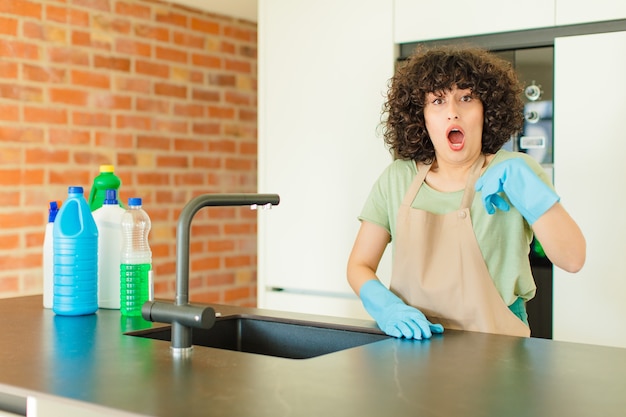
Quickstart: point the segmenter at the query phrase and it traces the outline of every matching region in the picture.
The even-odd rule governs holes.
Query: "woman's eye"
[[[441,104],[443,103],[443,99],[441,98],[435,98],[432,100],[432,104],[439,105],[437,104]]]
[[[462,96],[461,101],[466,102],[468,102],[472,100],[472,96],[470,95],[464,95],[466,96]]]

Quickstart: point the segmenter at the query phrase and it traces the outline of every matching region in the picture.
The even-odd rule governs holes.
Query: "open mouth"
[[[454,150],[459,150],[463,148],[465,135],[459,128],[453,128],[448,131],[447,137],[448,137],[449,146]]]

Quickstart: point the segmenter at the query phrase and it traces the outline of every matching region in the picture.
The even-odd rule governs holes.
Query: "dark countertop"
[[[390,338],[370,344],[309,359],[288,359],[196,346],[189,359],[172,358],[168,342],[124,335],[128,331],[151,327],[152,323],[121,317],[118,310],[99,310],[96,315],[77,317],[60,317],[41,307],[41,295],[0,300],[0,385],[32,394],[59,396],[133,413],[155,416],[386,416],[569,416],[623,416],[626,411],[626,349],[456,331],[449,331],[428,341],[413,341]],[[373,322],[221,306],[213,306],[224,315],[242,312],[329,322],[374,328]]]

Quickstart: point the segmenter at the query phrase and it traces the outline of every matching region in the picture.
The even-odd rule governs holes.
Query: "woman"
[[[577,272],[584,265],[586,245],[580,229],[560,203],[549,179],[539,164],[527,155],[500,149],[521,128],[523,121],[522,89],[510,64],[483,50],[446,47],[430,50],[418,50],[394,75],[385,105],[386,117],[384,136],[395,158],[375,183],[360,216],[361,226],[348,262],[348,281],[380,328],[390,336],[422,339],[449,328],[522,336],[530,335],[524,303],[534,296],[536,288],[527,256],[533,233],[554,265],[570,272]],[[376,270],[388,242],[392,242],[393,266],[390,291],[377,279]]]

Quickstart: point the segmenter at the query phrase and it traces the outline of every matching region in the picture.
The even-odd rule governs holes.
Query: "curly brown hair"
[[[511,64],[491,53],[481,49],[447,46],[430,49],[418,48],[408,60],[400,64],[390,82],[390,86],[383,109],[387,116],[383,124],[383,134],[385,142],[396,159],[409,159],[427,163],[432,162],[435,157],[435,151],[425,125],[424,108],[427,94],[449,91],[454,87],[472,90],[472,94],[482,102],[484,110],[484,119],[482,143],[482,153],[487,154],[495,153],[516,133],[522,128],[524,118],[523,114],[522,87]]]

